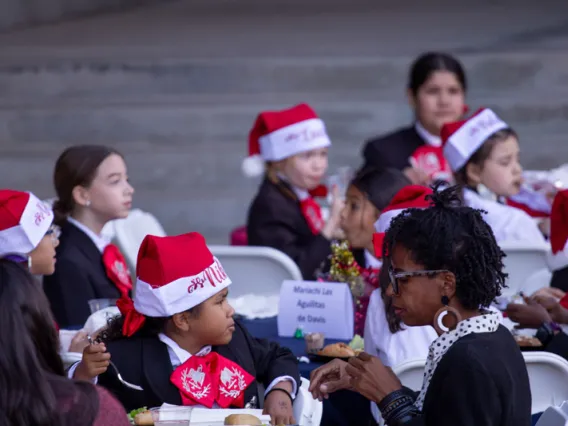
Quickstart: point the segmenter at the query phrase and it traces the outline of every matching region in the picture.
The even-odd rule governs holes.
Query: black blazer
[[[292,258],[298,266],[305,279],[315,279],[314,274],[331,253],[331,242],[321,235],[314,235],[311,231],[307,222],[302,213],[298,200],[286,193],[291,191],[284,182],[274,183],[266,177],[249,209],[247,224],[248,244],[252,246],[267,246],[280,250]]]
[[[524,359],[510,332],[504,326],[500,326],[495,333],[470,334],[456,341],[440,361],[432,378],[424,400],[422,415],[406,424],[409,426],[531,426],[531,395],[528,376]]]
[[[114,284],[107,276],[102,260],[102,255],[94,243],[86,234],[71,223],[67,222],[62,226],[60,241],[56,251],[56,257],[57,261],[54,274],[50,276],[45,276],[43,280],[44,291],[48,298],[56,321],[61,328],[82,327],[91,313],[87,302],[92,299],[103,298],[115,299],[120,297],[120,293]]]
[[[145,406],[154,407],[167,403],[177,405],[182,405],[181,397],[178,388],[171,383],[170,378],[173,370],[167,346],[156,337],[135,337],[107,343],[107,348],[112,360],[120,372],[124,380],[142,387],[143,391],[133,390],[121,384],[112,368],[98,377],[98,384],[112,392],[128,411]],[[290,350],[263,339],[253,338],[239,321],[235,321],[236,325],[232,340],[228,345],[213,347],[212,350],[238,364],[257,379],[245,391],[245,405],[256,395],[258,403],[262,404],[264,397],[261,393],[257,382],[263,383],[265,389],[275,379],[282,376],[289,376],[295,379],[298,387],[301,385],[297,359]]]
[[[389,134],[372,139],[366,142],[363,151],[365,166],[372,166],[380,168],[394,168],[400,170],[410,166],[409,159],[416,149],[426,143],[416,131],[414,125],[412,126],[403,128]]]

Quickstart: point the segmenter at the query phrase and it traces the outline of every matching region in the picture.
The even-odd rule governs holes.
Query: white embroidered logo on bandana
[[[208,395],[211,389],[211,385],[209,383],[207,386],[203,387],[205,376],[201,364],[196,370],[192,368],[183,370],[181,377],[183,386],[186,391],[192,395],[197,399],[201,399]]]
[[[232,369],[225,367],[222,371],[220,375],[220,379],[221,383],[220,388],[220,392],[225,396],[232,398],[237,398],[243,390],[245,390],[247,386],[245,379],[241,372],[234,368]]]
[[[474,333],[487,333],[494,332],[498,329],[500,322],[499,315],[495,313],[490,313],[474,317],[461,321],[454,330],[445,333],[440,336],[430,345],[429,352],[425,368],[423,384],[419,395],[414,405],[420,410],[422,409],[425,397],[431,380],[438,364],[444,355],[456,341],[465,336]]]

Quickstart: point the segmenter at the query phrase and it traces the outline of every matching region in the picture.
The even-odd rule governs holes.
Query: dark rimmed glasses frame
[[[446,273],[450,271],[444,269],[436,270],[423,270],[403,272],[394,272],[393,268],[388,268],[388,273],[391,286],[394,294],[399,296],[399,285],[398,280],[404,278],[409,278],[421,276],[427,276],[432,277],[440,273]]]

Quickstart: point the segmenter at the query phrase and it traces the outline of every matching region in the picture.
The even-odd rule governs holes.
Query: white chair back
[[[412,359],[403,362],[393,367],[393,371],[400,380],[403,385],[415,391],[420,391],[422,387],[424,376],[424,372],[426,363],[426,359]]]
[[[500,242],[501,249],[507,254],[504,260],[505,270],[509,275],[507,282],[508,287],[502,290],[503,296],[510,297],[519,293],[519,291],[523,291],[523,286],[527,278],[536,272],[548,268],[547,263],[547,255],[550,249],[546,244],[530,245],[513,242]],[[548,285],[544,283],[541,287]]]
[[[298,267],[290,257],[275,249],[267,247],[232,246],[213,245],[209,247],[214,256],[218,258],[233,283],[230,288],[230,298],[235,299],[252,296],[256,298],[270,298],[274,304],[275,298],[279,296],[281,285],[284,280],[302,280],[302,276]]]
[[[130,213],[127,218],[114,221],[115,239],[117,244],[125,258],[131,271],[135,271],[138,252],[140,246],[146,235],[166,236],[166,232],[156,218],[151,214],[138,209],[133,209]]]
[[[543,412],[552,405],[560,405],[563,401],[568,400],[568,361],[557,355],[546,352],[523,352],[529,376],[532,398],[532,407],[531,411],[533,414]]]
[[[323,410],[323,403],[313,398],[308,389],[309,389],[310,382],[306,379],[302,377],[301,380],[301,386],[293,405],[294,417],[300,426],[319,426],[322,418]]]
[[[560,407],[552,406],[546,409],[536,424],[536,426],[568,426],[568,402],[565,401]]]

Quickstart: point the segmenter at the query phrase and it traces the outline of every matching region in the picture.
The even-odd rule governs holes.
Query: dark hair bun
[[[441,208],[446,209],[453,208],[462,207],[463,205],[461,194],[462,189],[459,185],[449,186],[444,182],[440,182],[433,186],[433,193],[425,197],[431,202],[432,207],[437,208]]]

